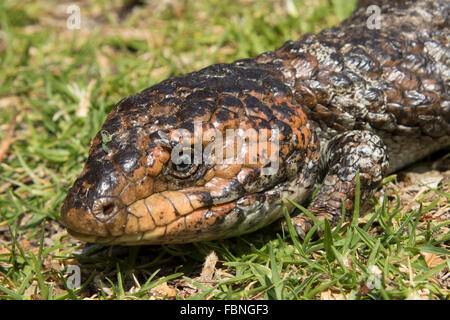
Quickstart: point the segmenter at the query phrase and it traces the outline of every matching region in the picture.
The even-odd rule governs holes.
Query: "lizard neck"
[[[316,35],[307,34],[297,41],[289,41],[276,51],[263,54],[255,58],[258,63],[267,64],[278,71],[285,85],[289,87],[298,106],[304,111],[315,128],[322,145],[338,134],[350,130],[368,130],[376,133],[385,140],[391,159],[390,171],[396,170],[450,144],[450,99],[448,93],[448,81],[450,74],[448,58],[450,50],[448,39],[448,1],[397,1],[394,6],[389,1],[361,1],[359,9],[339,26],[324,30]],[[368,27],[367,4],[378,4],[382,21],[379,29]]]

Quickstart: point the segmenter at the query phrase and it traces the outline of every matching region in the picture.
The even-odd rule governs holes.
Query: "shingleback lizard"
[[[360,177],[361,202],[370,198],[383,177],[436,151],[450,146],[449,47],[449,0],[389,1],[362,0],[352,16],[339,25],[316,34],[306,34],[297,41],[288,41],[279,49],[236,62],[215,64],[199,71],[173,77],[118,102],[108,116],[99,133],[93,138],[88,158],[82,172],[69,191],[62,208],[62,222],[73,236],[85,241],[127,245],[181,243],[224,238],[252,232],[282,217],[282,201],[291,213],[294,208],[285,198],[301,203],[310,197],[315,184],[322,184],[308,208],[318,219],[328,219],[332,226],[339,221],[343,203],[347,213],[351,213],[354,205],[357,171]],[[300,214],[291,219],[300,237],[311,228],[312,222],[307,216]],[[367,7],[374,4],[380,9],[381,17],[379,28],[369,27]],[[215,147],[208,157],[193,158],[198,146],[206,150],[213,142]],[[237,137],[228,139],[226,130],[246,137],[242,145],[233,144]],[[173,150],[180,147],[186,155],[175,160]],[[226,156],[224,161],[219,161],[219,150],[235,151]],[[275,163],[277,168],[268,175],[263,169]],[[267,139],[252,135],[248,132],[265,132]],[[195,134],[196,128],[217,135]]]

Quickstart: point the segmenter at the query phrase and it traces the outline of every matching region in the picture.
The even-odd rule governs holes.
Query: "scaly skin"
[[[449,1],[379,1],[382,19],[380,29],[367,29],[366,7],[374,1],[362,1],[351,17],[336,27],[324,30],[317,35],[307,34],[298,41],[289,41],[277,50],[229,64],[216,64],[199,71],[172,78],[120,101],[109,114],[101,130],[93,140],[88,159],[82,173],[69,191],[62,208],[62,222],[73,236],[85,241],[127,245],[144,244],[179,243],[226,238],[256,230],[282,217],[281,202],[287,198],[300,203],[310,196],[315,183],[324,183],[308,209],[320,219],[328,218],[333,225],[339,220],[343,202],[348,213],[353,209],[356,184],[356,171],[360,172],[362,202],[367,200],[385,175],[450,145],[449,58]],[[270,141],[266,144],[250,138],[242,148],[230,147],[237,153],[228,160],[245,159],[241,162],[219,163],[216,148],[211,160],[182,167],[173,163],[171,151],[181,144],[190,149],[194,144],[209,147],[213,140],[209,135],[195,135],[195,120],[203,131],[214,130],[226,137],[226,129],[233,129],[248,132],[265,129]],[[292,218],[298,234],[303,235],[313,225],[307,217],[300,215]],[[270,176],[261,172],[269,160],[279,168]],[[231,140],[225,139],[220,149],[228,150]],[[180,128],[193,135],[184,141]],[[259,148],[256,159],[250,158],[252,148]],[[277,127],[279,131],[278,141],[274,132]],[[290,213],[294,207],[286,205]]]

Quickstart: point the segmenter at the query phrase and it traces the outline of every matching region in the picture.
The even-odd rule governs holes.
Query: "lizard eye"
[[[194,160],[192,155],[186,154],[184,154],[171,161],[170,170],[171,175],[172,175],[178,178],[186,178],[194,174],[198,169],[199,165],[194,163]]]

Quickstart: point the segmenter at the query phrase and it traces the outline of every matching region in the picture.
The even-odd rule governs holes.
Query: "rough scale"
[[[316,183],[323,184],[309,207],[310,211],[320,219],[327,218],[333,225],[340,219],[342,202],[349,213],[353,210],[356,182],[356,172],[360,172],[362,202],[369,199],[384,176],[439,150],[450,146],[449,58],[449,1],[442,0],[434,1],[361,1],[352,16],[340,25],[315,34],[306,34],[300,40],[287,42],[277,50],[229,64],[216,64],[196,72],[171,78],[120,101],[109,114],[100,132],[94,137],[84,169],[68,193],[62,208],[62,222],[73,236],[85,241],[127,245],[142,244],[181,243],[230,237],[254,231],[282,217],[281,202],[285,197],[300,203],[309,198]],[[181,142],[180,129],[192,134],[189,141],[183,141],[183,146],[190,148],[197,143],[206,148],[216,139],[207,135],[195,136],[195,123],[199,123],[203,133],[213,130],[226,136],[226,129],[238,132],[266,131],[269,141],[263,146],[260,139],[249,138],[245,148],[231,147],[243,160],[223,164],[216,160],[181,165],[174,163],[170,152]],[[366,7],[375,3],[381,8],[381,29],[368,29]],[[310,219],[300,214],[292,220],[301,237],[312,226]],[[263,174],[262,170],[271,160],[279,165],[274,175]],[[231,140],[224,139],[222,148],[226,151]],[[256,160],[250,156],[252,148],[258,149]],[[287,204],[288,211],[293,211],[293,207]]]

